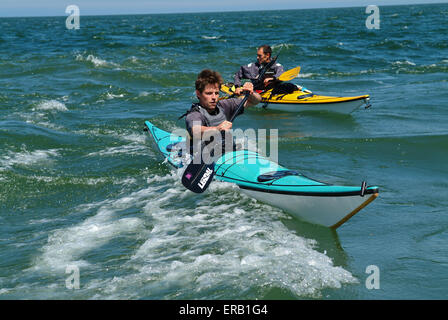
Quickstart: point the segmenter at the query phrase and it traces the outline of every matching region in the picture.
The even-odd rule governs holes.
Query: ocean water
[[[367,30],[365,8],[155,15],[81,16],[80,30],[66,30],[65,17],[0,18],[0,299],[444,299],[448,298],[448,255],[446,242],[448,234],[448,4],[380,7],[381,29]],[[301,74],[291,82],[306,86],[316,94],[342,96],[371,94],[371,109],[360,109],[347,116],[334,113],[295,113],[249,110],[235,121],[235,128],[279,128],[279,162],[310,177],[335,184],[358,185],[364,180],[380,187],[380,196],[336,231],[300,221],[289,214],[241,194],[233,185],[214,182],[202,196],[183,189],[177,172],[164,163],[143,129],[143,121],[150,120],[167,131],[183,127],[185,122],[176,120],[195,100],[193,86],[197,74],[204,68],[217,69],[229,82],[240,65],[255,61],[257,45],[270,43],[286,70],[301,65]],[[379,289],[368,289],[369,265],[379,270]],[[66,286],[74,270],[79,270],[79,289]]]

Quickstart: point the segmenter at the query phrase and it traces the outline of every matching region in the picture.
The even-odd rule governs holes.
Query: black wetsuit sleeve
[[[284,69],[282,65],[280,64],[275,64],[274,69],[274,77],[277,78],[284,72]]]
[[[192,136],[193,136],[192,130],[193,126],[197,125],[206,126],[206,124],[200,112],[192,112],[187,115],[185,120],[186,122],[186,128],[191,137]]]
[[[243,77],[243,67],[242,65],[236,74],[235,72],[234,81],[234,85],[238,87],[239,86],[241,86],[241,81]]]
[[[244,79],[248,79],[252,81],[253,80],[257,78],[259,74],[259,68],[256,63],[250,63],[250,64],[246,66],[244,65],[240,67],[239,71],[235,74],[234,79],[234,84],[237,86],[241,86],[241,80]]]

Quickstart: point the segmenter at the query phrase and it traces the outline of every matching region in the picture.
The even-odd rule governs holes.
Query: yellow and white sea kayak
[[[344,97],[324,96],[315,94],[307,90],[302,91],[298,86],[297,89],[289,93],[273,93],[273,89],[261,92],[262,102],[258,105],[271,110],[276,110],[290,112],[315,111],[326,111],[346,114],[350,114],[363,105],[367,108],[370,107],[369,101],[370,99],[369,95],[364,95],[349,97]],[[233,95],[232,84],[223,84],[220,90],[228,95],[226,98]]]

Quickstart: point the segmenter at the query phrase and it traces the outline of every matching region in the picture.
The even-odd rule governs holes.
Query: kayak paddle
[[[194,154],[192,160],[185,170],[182,176],[182,184],[188,189],[195,193],[201,193],[205,191],[208,187],[212,180],[215,173],[215,162],[207,164],[204,160],[202,156],[202,151],[205,144],[203,142],[198,153]],[[241,109],[249,98],[249,93],[247,92],[235,111],[229,121],[232,122],[239,113]],[[195,163],[195,158],[199,156],[202,161],[199,163]],[[211,143],[217,143],[217,140]],[[216,148],[211,148],[212,151]]]

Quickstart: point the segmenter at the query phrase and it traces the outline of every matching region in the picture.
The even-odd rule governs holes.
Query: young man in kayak
[[[248,64],[247,66],[241,66],[239,70],[234,77],[234,83],[236,87],[241,86],[241,79],[248,79],[252,81],[257,79],[259,75],[260,71],[265,65],[271,61],[272,51],[271,47],[268,45],[263,45],[257,48],[257,62]],[[266,72],[262,83],[260,83],[253,89],[258,90],[265,90],[269,85],[272,82],[281,75],[284,71],[283,67],[280,63],[276,63]]]
[[[224,81],[218,72],[206,69],[199,74],[195,84],[196,89],[196,93],[199,103],[193,104],[191,108],[186,114],[186,127],[191,137],[201,137],[205,132],[210,130],[227,131],[232,128],[232,122],[229,121],[241,101],[240,98],[232,98],[219,100],[220,87]],[[238,114],[239,115],[244,112],[244,108],[256,105],[261,101],[261,97],[258,93],[254,92],[252,83],[246,83],[243,87],[239,88],[239,94],[246,90],[250,95],[244,106]]]

